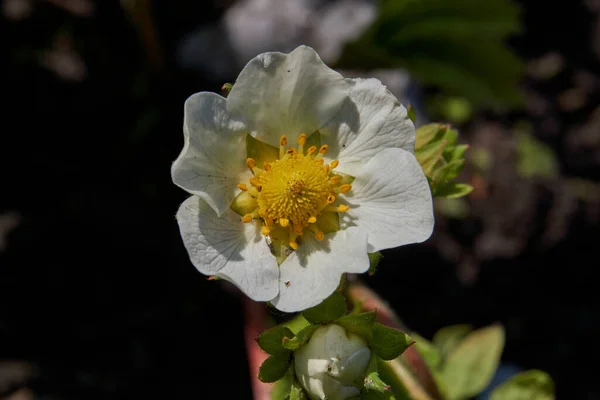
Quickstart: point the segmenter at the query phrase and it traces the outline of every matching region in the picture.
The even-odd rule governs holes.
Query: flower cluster
[[[433,220],[431,193],[423,170],[414,156],[415,128],[404,107],[377,79],[346,79],[325,65],[310,47],[301,46],[289,54],[264,53],[251,60],[242,71],[227,98],[208,92],[197,93],[186,100],[184,114],[184,148],[172,167],[172,181],[192,195],[180,207],[177,217],[183,241],[193,264],[200,272],[231,281],[253,300],[270,302],[280,310],[289,312],[303,310],[320,303],[336,289],[343,273],[363,273],[369,268],[368,253],[426,240],[432,232]]]

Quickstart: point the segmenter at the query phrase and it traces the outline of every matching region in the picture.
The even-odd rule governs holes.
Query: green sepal
[[[336,291],[324,300],[318,305],[303,311],[302,314],[307,320],[313,324],[325,324],[333,321],[344,315],[346,308],[345,298],[342,293]]]
[[[292,384],[289,397],[289,400],[306,400],[307,398],[305,393],[303,389],[298,382],[294,381]]]
[[[463,168],[464,167],[465,159],[451,161],[451,162],[435,170],[432,175],[432,180],[435,182],[447,182],[456,178]]]
[[[221,88],[221,92],[223,97],[227,97],[230,92],[232,89],[233,85],[230,83],[224,83],[222,87]]]
[[[339,213],[335,212],[325,212],[320,214],[318,218],[316,223],[319,229],[325,234],[332,233],[336,232],[340,230],[340,222]]]
[[[256,339],[258,344],[262,350],[271,355],[286,355],[290,353],[290,350],[286,349],[283,345],[283,339],[284,337],[288,339],[295,337],[293,333],[289,328],[282,326],[278,326],[267,330],[260,334],[258,338]]]
[[[287,370],[285,375],[280,379],[276,382],[271,393],[270,400],[282,400],[289,399],[290,392],[295,379],[293,366]]]
[[[443,155],[444,159],[448,162],[452,162],[458,160],[463,160],[466,152],[469,148],[470,147],[467,143],[462,145],[458,145],[453,147],[448,147],[444,150]]]
[[[242,191],[233,200],[230,208],[235,212],[241,216],[251,213],[257,208],[258,204],[255,198],[250,195],[247,191]]]
[[[415,107],[410,104],[407,107],[407,115],[408,117],[413,123],[414,124],[416,120],[416,111]]]
[[[261,382],[268,383],[276,382],[284,376],[290,366],[291,362],[291,353],[284,355],[272,355],[267,358],[262,364],[259,369],[258,378]]]
[[[347,332],[357,334],[370,344],[373,338],[372,332],[376,317],[376,310],[371,311],[357,314],[351,314],[343,316],[335,321],[335,324],[343,327]]]
[[[443,139],[445,140],[431,142],[415,150],[414,154],[421,166],[426,175],[430,177],[437,163],[442,159],[443,151],[447,144],[447,140]]]
[[[372,356],[368,364],[365,376],[364,383],[364,388],[368,391],[374,391],[382,393],[389,391],[391,387],[384,382],[380,377],[378,373],[377,364],[377,360],[376,356]]]
[[[448,126],[435,123],[430,123],[422,126],[416,129],[416,133],[415,150],[419,149],[428,143],[441,140]]]
[[[414,343],[414,340],[409,336],[402,332],[378,323],[374,323],[373,328],[373,336],[372,338],[371,347],[377,356],[384,360],[392,360],[399,356],[410,346]]]
[[[255,138],[250,135],[246,135],[246,141],[247,157],[252,158],[256,161],[256,165],[260,168],[263,168],[264,162],[273,162],[279,158],[279,148],[270,145]]]
[[[369,260],[370,262],[370,266],[368,272],[369,275],[373,275],[377,272],[377,267],[383,256],[380,252],[377,252],[373,253],[368,253]]]
[[[545,372],[538,370],[528,370],[514,376],[494,389],[490,396],[490,400],[554,400],[555,396],[554,391],[554,384],[551,377]]]
[[[467,195],[474,190],[473,186],[468,184],[451,182],[444,184],[440,185],[436,185],[432,188],[433,190],[433,195],[437,197],[456,198],[462,197]]]
[[[314,146],[317,148],[317,152],[320,149],[321,145],[321,135],[319,131],[318,130],[307,136],[306,144],[305,142],[304,149],[306,150],[312,146]]]
[[[298,350],[300,348],[306,344],[310,339],[312,335],[317,329],[321,327],[320,325],[310,325],[298,332],[294,338],[287,340],[283,338],[283,346],[287,349],[294,351]]]

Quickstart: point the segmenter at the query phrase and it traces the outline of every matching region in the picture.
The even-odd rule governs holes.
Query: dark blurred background
[[[0,92],[3,97],[0,156],[0,398],[31,399],[219,398],[208,393],[226,388],[227,398],[252,398],[244,349],[241,298],[231,287],[208,281],[189,262],[173,215],[187,195],[171,183],[170,166],[182,147],[183,101],[198,90],[219,92],[222,84],[233,81],[247,60],[263,51],[290,51],[301,43],[313,46],[327,63],[349,76],[377,76],[405,103],[416,105],[419,123],[447,120],[460,130],[460,140],[471,145],[462,179],[477,189],[463,200],[436,199],[436,231],[428,242],[387,251],[377,274],[363,280],[391,304],[409,327],[428,339],[441,327],[462,322],[482,326],[499,320],[508,332],[503,364],[517,369],[542,368],[555,379],[558,399],[600,399],[596,362],[600,357],[600,300],[596,278],[600,220],[600,2],[596,0],[562,2],[478,0],[336,0],[231,0],[181,1],[1,0],[0,29],[2,64]]]

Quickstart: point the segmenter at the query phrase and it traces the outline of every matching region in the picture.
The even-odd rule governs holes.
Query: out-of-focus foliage
[[[517,85],[523,70],[521,61],[507,48],[505,42],[509,35],[520,32],[520,9],[510,0],[381,0],[378,18],[356,41],[347,44],[338,62],[340,67],[365,69],[388,67],[399,67],[407,69],[410,74],[425,84],[437,86],[450,95],[462,96],[477,105],[485,105],[501,108],[519,105],[522,100]]]
[[[433,196],[452,198],[465,196],[474,189],[471,185],[453,182],[464,166],[465,162],[464,155],[469,145],[458,145],[458,132],[445,125],[435,123],[422,126],[416,130],[415,155],[426,175],[430,184]]]
[[[518,374],[511,378],[506,382],[502,384],[493,391],[489,400],[554,400],[554,384],[550,376],[545,372],[538,370],[530,370]]]
[[[524,178],[552,178],[557,176],[559,172],[558,167],[558,162],[555,154],[552,148],[537,139],[525,130],[517,130],[515,134],[516,136],[516,148],[518,158],[516,168],[517,173]]]

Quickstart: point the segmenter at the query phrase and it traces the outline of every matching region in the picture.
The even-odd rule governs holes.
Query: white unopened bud
[[[365,371],[371,356],[371,352],[366,343],[360,336],[351,333],[347,333],[345,329],[338,325],[328,325],[317,329],[312,336],[309,342],[302,348],[294,353],[296,377],[312,400],[342,400],[359,395],[364,382]]]

